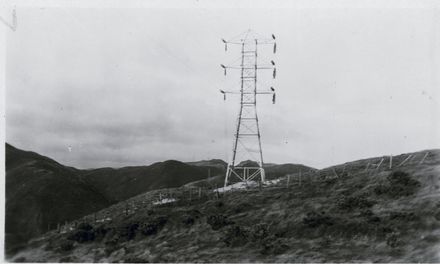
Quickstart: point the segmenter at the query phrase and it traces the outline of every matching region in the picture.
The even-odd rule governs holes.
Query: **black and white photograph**
[[[142,1],[96,0],[47,1],[5,0],[0,2],[0,78],[1,180],[1,258],[4,263],[200,264],[440,264],[440,2],[433,0],[406,1],[340,0],[245,1],[189,0]]]

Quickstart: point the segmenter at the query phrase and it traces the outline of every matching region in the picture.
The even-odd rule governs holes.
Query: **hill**
[[[284,179],[270,181],[261,188],[252,186],[223,193],[207,188],[184,187],[151,191],[114,205],[97,213],[99,217],[94,221],[91,215],[78,220],[59,232],[52,231],[31,242],[28,248],[10,259],[17,262],[118,262],[137,263],[141,262],[170,263],[180,262],[215,263],[348,263],[440,263],[439,247],[440,243],[440,149],[393,156],[392,162],[388,156],[365,159],[303,173],[295,173]]]
[[[104,193],[103,194],[107,197],[114,200],[121,201],[147,191],[156,189],[178,187],[193,181],[204,179],[208,177],[208,170],[211,175],[218,175],[224,172],[221,168],[199,165],[192,165],[173,160],[166,161],[155,163],[149,166],[127,167],[118,169],[106,168],[96,169],[82,172],[83,179]]]
[[[22,151],[6,143],[6,191],[5,238],[7,250],[11,251],[19,247],[29,239],[55,228],[60,223],[70,221],[113,204],[97,190],[79,177],[78,169],[64,166],[51,159],[32,152]]]
[[[6,143],[6,248],[9,253],[13,253],[21,247],[25,246],[27,241],[32,238],[53,229],[64,222],[73,220],[148,191],[165,188],[173,188],[193,183],[201,185],[214,182],[212,179],[217,179],[219,185],[223,184],[226,163],[221,160],[213,160],[185,163],[173,160],[155,163],[149,166],[138,166],[118,168],[103,168],[83,170],[65,166],[47,157],[31,152],[18,149]],[[294,170],[283,170],[286,174]]]

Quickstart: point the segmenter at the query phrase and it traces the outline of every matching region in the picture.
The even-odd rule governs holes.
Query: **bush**
[[[80,223],[77,228],[79,230],[89,231],[93,229],[93,225],[92,227],[89,223],[82,222],[84,223]]]
[[[129,224],[123,228],[122,233],[121,235],[126,237],[127,240],[131,240],[135,238],[137,230],[138,230],[139,226],[139,224],[137,223],[131,223]]]
[[[163,228],[167,222],[168,221],[168,217],[166,216],[160,216],[158,217],[152,221],[143,225],[143,226],[141,229],[142,234],[146,235],[147,236],[157,234],[159,230]]]
[[[226,216],[222,215],[212,215],[207,218],[207,222],[211,227],[214,230],[218,230],[228,225],[230,225],[234,223],[230,221],[229,221]]]
[[[185,216],[184,215],[182,222],[184,224],[188,226],[190,226],[194,224],[195,223],[195,219],[191,216],[187,216],[189,215]]]
[[[269,228],[267,224],[263,223],[259,224],[254,225],[251,229],[251,233],[252,239],[253,241],[257,241],[262,240],[269,236],[269,232],[268,228]]]
[[[250,203],[246,202],[238,202],[240,203],[235,204],[233,208],[233,210],[232,212],[236,214],[244,212],[249,210],[252,206]]]
[[[338,199],[336,203],[339,209],[349,211],[355,209],[364,209],[372,207],[375,203],[375,202],[365,197],[365,195],[360,195],[358,196],[344,196]]]
[[[408,173],[400,171],[395,171],[391,173],[387,178],[391,184],[397,184],[405,186],[418,186],[421,184],[416,180],[412,179],[410,175]]]
[[[77,229],[70,234],[68,235],[67,239],[75,241],[81,243],[87,242],[96,240],[95,239],[95,233],[92,226],[90,224],[86,223],[82,223],[78,225]]]
[[[223,240],[228,247],[235,247],[242,246],[249,242],[250,240],[250,234],[249,230],[239,226],[233,226],[228,228],[225,234],[224,240]]]
[[[309,212],[305,215],[307,216],[303,218],[303,225],[304,223],[307,227],[314,228],[315,228],[319,226],[324,225],[328,226],[333,225],[333,221],[330,217],[325,215],[325,212],[317,213],[314,211],[310,212]]]
[[[376,186],[374,190],[377,195],[387,195],[392,198],[396,198],[404,196],[408,196],[414,194],[421,184],[416,180],[412,178],[408,173],[400,171],[393,171],[387,178],[388,183]]]
[[[399,239],[399,235],[395,233],[390,233],[392,234],[388,234],[386,238],[386,244],[391,247],[394,248],[402,244],[401,240]]]

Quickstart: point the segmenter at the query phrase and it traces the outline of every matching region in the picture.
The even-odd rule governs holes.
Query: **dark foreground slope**
[[[212,263],[225,262],[327,263],[362,262],[406,262],[417,263],[440,262],[440,151],[432,151],[424,160],[425,152],[395,156],[392,168],[385,164],[386,158],[371,158],[300,175],[291,175],[289,181],[285,180],[261,188],[252,188],[223,194],[207,190],[202,196],[188,195],[187,190],[181,188],[173,190],[177,202],[158,205],[151,204],[157,199],[157,191],[149,192],[132,198],[123,204],[116,204],[104,210],[106,218],[100,217],[94,222],[90,217],[78,221],[87,222],[61,233],[51,232],[32,242],[27,249],[12,257],[11,261],[46,262],[196,262]],[[127,203],[131,205],[130,210],[123,210]],[[402,164],[411,154],[415,157]]]
[[[102,195],[92,186],[80,178],[77,169],[64,166],[51,159],[32,152],[22,151],[6,143],[6,189],[5,240],[7,250],[12,251],[31,238],[55,228],[57,224],[75,219],[108,206],[112,203]]]

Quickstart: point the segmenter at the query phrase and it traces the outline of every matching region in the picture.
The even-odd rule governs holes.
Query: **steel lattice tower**
[[[273,60],[268,64],[260,64],[258,60],[258,48],[262,45],[273,45],[273,53],[276,53],[276,44],[274,35],[270,38],[259,38],[253,31],[249,30],[235,38],[228,40],[221,39],[225,46],[225,51],[227,51],[228,44],[237,45],[241,48],[241,58],[240,65],[220,65],[224,70],[224,74],[227,75],[227,69],[237,69],[240,73],[240,89],[233,91],[219,90],[223,94],[226,101],[226,94],[240,94],[240,106],[234,138],[232,159],[228,165],[225,177],[225,187],[232,178],[237,179],[242,181],[257,180],[265,181],[265,172],[263,166],[263,156],[261,144],[261,137],[257,112],[257,95],[262,94],[268,94],[272,95],[272,100],[275,104],[275,89],[271,87],[265,91],[260,91],[257,87],[258,70],[267,69],[273,72],[273,79],[276,75],[276,68]],[[243,162],[249,159],[251,163]],[[238,163],[241,159],[242,162]]]

